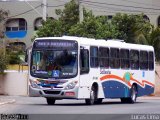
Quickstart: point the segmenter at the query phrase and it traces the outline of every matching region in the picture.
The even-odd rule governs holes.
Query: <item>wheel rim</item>
[[[135,103],[136,99],[136,92],[135,88],[133,88],[132,95],[132,99]]]
[[[91,104],[93,104],[95,99],[94,95],[94,91],[92,90],[91,89],[90,98]]]

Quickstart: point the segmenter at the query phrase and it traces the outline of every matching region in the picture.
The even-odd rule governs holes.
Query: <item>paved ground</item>
[[[0,96],[0,105],[9,104],[16,102],[15,101],[15,99],[11,98],[6,97],[8,96]]]
[[[84,100],[62,100],[56,101],[56,104],[52,106],[47,105],[45,98],[37,97],[14,96],[0,96],[2,100],[16,100],[10,104],[4,104],[0,106],[0,114],[31,114],[29,118],[33,118],[37,119],[37,113],[39,118],[39,120],[48,118],[47,119],[55,117],[58,120],[62,119],[73,120],[76,118],[76,120],[80,120],[86,118],[90,119],[90,117],[94,120],[106,120],[106,118],[116,119],[120,120],[129,119],[133,119],[137,118],[132,114],[150,114],[160,114],[160,97],[144,97],[138,98],[137,103],[135,104],[122,104],[119,99],[105,99],[102,104],[98,105],[89,106],[85,104]],[[158,120],[160,120],[160,116],[158,116]]]

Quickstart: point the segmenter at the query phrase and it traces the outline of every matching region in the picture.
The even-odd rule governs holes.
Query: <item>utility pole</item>
[[[82,0],[78,0],[79,8],[79,18],[80,24],[83,20],[83,7],[81,1]]]
[[[46,21],[47,15],[47,0],[43,0],[43,20]]]

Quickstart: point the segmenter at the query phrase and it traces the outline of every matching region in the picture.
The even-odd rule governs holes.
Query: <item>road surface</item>
[[[91,105],[93,106],[86,105],[84,100],[57,100],[54,106],[47,105],[45,98],[39,97],[35,97],[15,96],[6,96],[7,99],[12,98],[10,99],[15,99],[16,103],[1,105],[0,108],[0,114],[30,114],[34,115],[35,114],[39,114],[37,115],[42,117],[39,118],[43,118],[40,114],[46,115],[52,117],[53,119],[53,113],[58,118],[57,114],[59,114],[59,116],[63,118],[63,115],[65,114],[72,115],[73,116],[69,116],[68,120],[72,120],[76,118],[78,120],[84,118],[80,115],[92,115],[88,117],[94,117],[91,119],[96,119],[96,117],[102,117],[101,120],[106,120],[106,115],[113,117],[113,115],[111,114],[116,114],[116,116],[114,116],[115,119],[124,119],[126,113],[130,115],[126,116],[130,119],[141,119],[137,117],[144,117],[143,114],[160,114],[160,98],[150,97],[137,98],[137,103],[133,104],[125,104],[120,102],[120,99],[107,99],[103,100],[103,103],[99,105]],[[142,116],[132,116],[135,114],[142,114]],[[159,118],[157,119],[160,120],[160,116],[155,116]],[[97,120],[99,119],[101,118],[97,118]]]

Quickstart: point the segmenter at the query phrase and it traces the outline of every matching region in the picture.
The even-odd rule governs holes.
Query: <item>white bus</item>
[[[152,46],[133,44],[126,43],[121,40],[97,40],[88,38],[78,37],[62,36],[64,37],[55,37],[37,38],[33,43],[31,53],[30,64],[29,79],[30,83],[29,88],[29,92],[30,96],[41,96],[46,98],[48,105],[54,105],[56,100],[65,99],[84,99],[86,103],[90,105],[95,104],[100,104],[104,98],[120,98],[122,102],[132,103],[136,102],[136,98],[140,96],[148,95],[153,93],[155,84],[154,82],[155,76],[155,66],[154,49]]]

